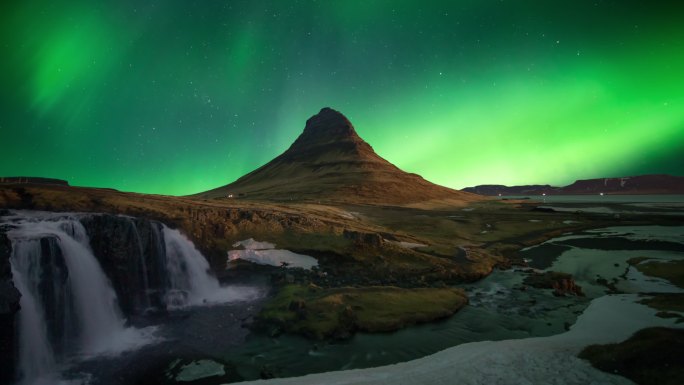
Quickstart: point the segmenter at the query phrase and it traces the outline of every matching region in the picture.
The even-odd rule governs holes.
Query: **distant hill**
[[[383,204],[400,204],[433,200],[449,200],[470,201],[480,199],[476,195],[436,185],[415,174],[404,172],[386,160],[377,155],[371,146],[358,136],[353,126],[343,114],[330,108],[323,108],[318,114],[308,119],[303,132],[285,152],[263,166],[249,173],[230,184],[196,195],[203,198],[245,197],[252,199],[284,201],[315,201]]]
[[[0,184],[41,184],[69,186],[69,183],[65,180],[49,178],[35,177],[0,177]]]
[[[684,194],[684,177],[657,174],[625,177],[603,178],[582,180],[578,180],[568,186],[560,187],[545,185],[512,186],[496,185],[482,185],[465,188],[462,191],[489,196],[517,196],[551,194],[560,195],[574,195],[609,194],[637,195],[660,194]]]

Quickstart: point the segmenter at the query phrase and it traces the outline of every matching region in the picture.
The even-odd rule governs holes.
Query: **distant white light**
[[[602,192],[601,191],[600,196],[603,196],[605,194]]]

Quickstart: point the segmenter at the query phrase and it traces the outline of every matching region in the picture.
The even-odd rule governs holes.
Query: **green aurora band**
[[[282,153],[303,129],[305,120],[326,105],[344,112],[380,155],[407,171],[418,173],[433,182],[456,188],[485,183],[522,184],[540,183],[567,184],[576,179],[654,173],[684,174],[684,6],[672,1],[394,1],[111,1],[24,1],[0,4],[0,81],[4,88],[0,100],[0,174],[62,178],[74,185],[108,187],[129,191],[178,195],[194,193],[228,183]]]

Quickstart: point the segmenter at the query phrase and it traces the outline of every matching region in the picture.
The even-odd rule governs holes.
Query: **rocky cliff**
[[[120,306],[125,315],[140,314],[149,309],[164,310],[163,297],[168,280],[166,271],[165,248],[162,236],[160,232],[162,225],[158,222],[146,219],[104,214],[84,216],[80,221],[84,226],[88,234],[92,250],[112,284],[117,294]]]

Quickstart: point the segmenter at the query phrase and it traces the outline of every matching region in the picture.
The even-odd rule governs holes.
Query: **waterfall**
[[[233,287],[221,287],[217,279],[210,274],[210,268],[208,262],[196,248],[192,242],[176,230],[164,226],[162,231],[165,246],[169,283],[169,288],[166,294],[166,302],[169,307],[173,308],[225,302],[252,298],[257,295],[256,291],[247,288]]]
[[[154,221],[139,220],[140,227],[129,217],[88,214],[53,213],[22,211],[4,219],[12,245],[10,261],[14,283],[21,294],[18,322],[18,371],[21,383],[28,385],[54,384],[59,382],[59,373],[71,363],[101,355],[116,354],[148,344],[157,339],[154,335],[155,327],[140,329],[126,326],[126,316],[143,314],[150,306],[160,310],[185,308],[202,305],[254,299],[261,294],[256,288],[235,286],[222,287],[210,271],[208,262],[189,240],[178,231]],[[132,304],[125,315],[120,309],[119,300]]]
[[[143,244],[141,239],[140,234],[134,221],[131,219],[129,221],[133,235],[134,235],[137,247],[139,265],[140,269],[140,274],[142,278],[142,289],[143,306],[147,309],[151,309],[151,303],[149,295],[150,294],[149,273],[147,267],[147,262],[145,258],[145,254],[143,250]]]
[[[19,244],[15,249],[15,255],[23,254],[24,258],[12,258],[11,267],[14,282],[17,288],[22,294],[20,301],[21,310],[19,314],[19,371],[27,383],[36,383],[38,378],[45,378],[45,382],[49,382],[48,376],[55,371],[55,362],[51,345],[49,343],[47,333],[47,327],[42,307],[34,294],[38,291],[37,284],[40,271],[34,266],[39,266],[36,259],[40,257],[40,253],[35,253],[32,247],[28,247],[26,251],[17,251],[26,244]]]
[[[150,336],[140,330],[125,327],[125,321],[118,307],[116,295],[109,281],[89,247],[87,234],[79,221],[71,216],[61,217],[53,215],[45,219],[27,218],[14,223],[16,227],[8,232],[13,249],[10,261],[14,280],[21,294],[19,320],[19,374],[24,384],[52,383],[57,368],[66,364],[70,358],[116,353],[147,343]]]

